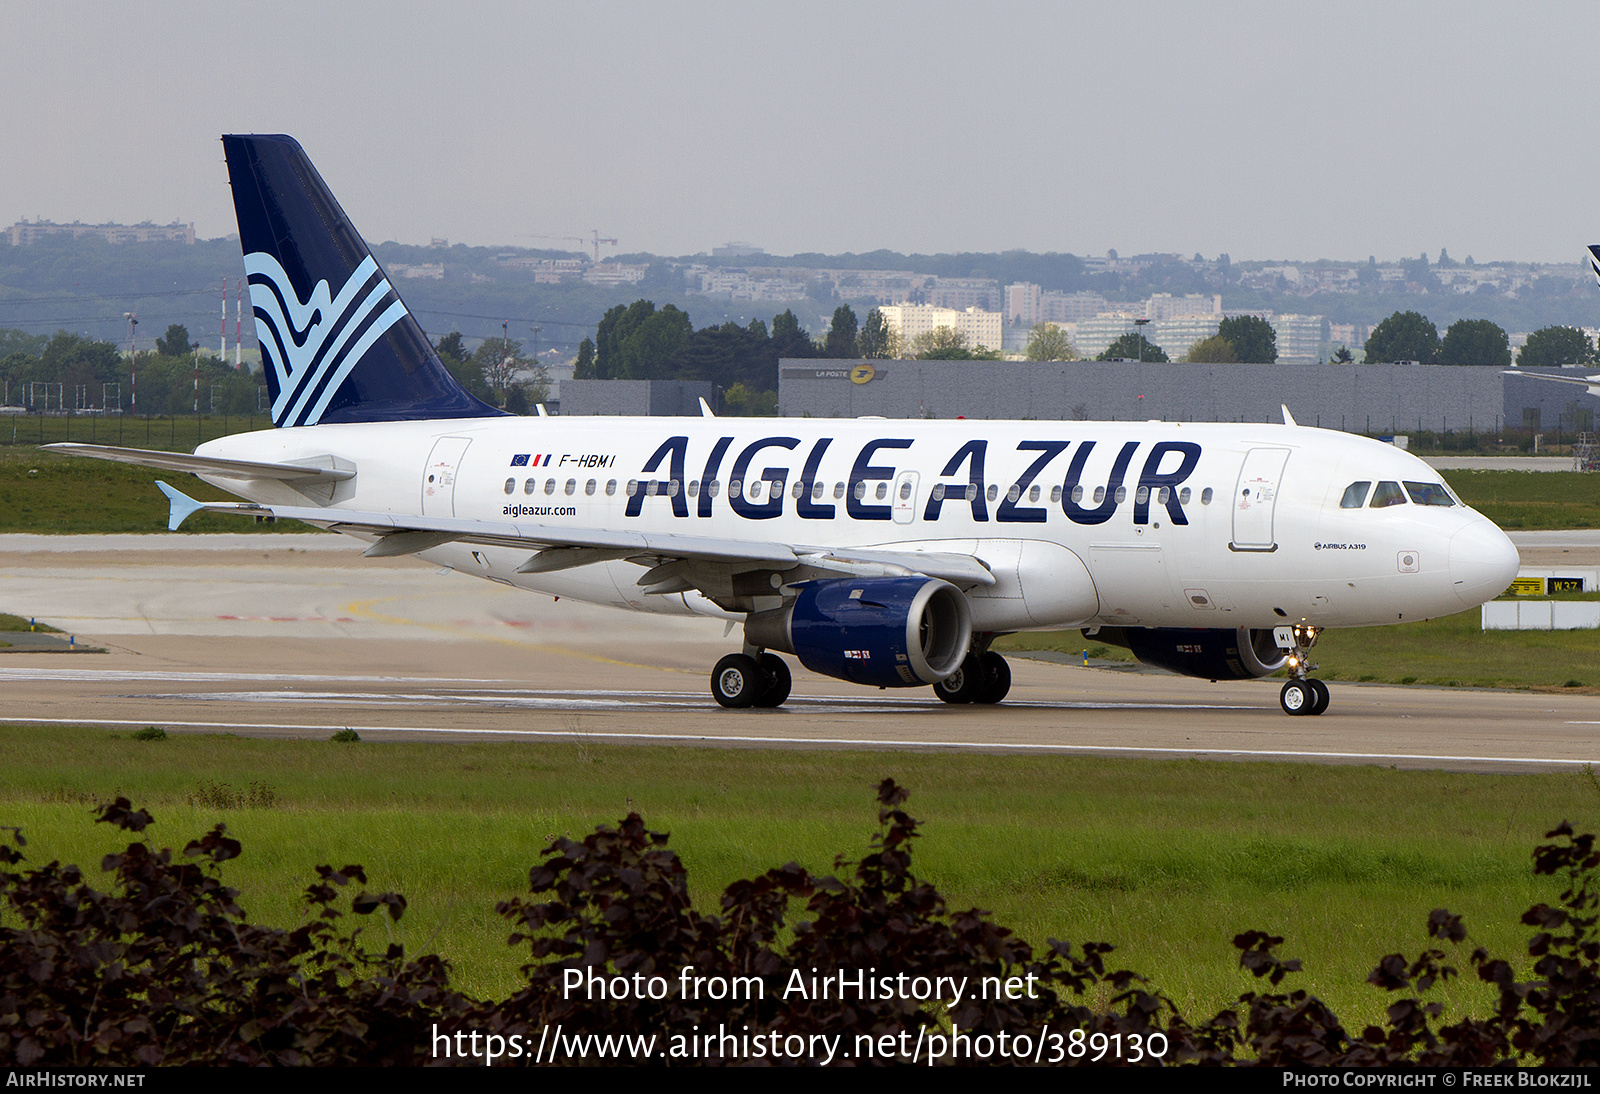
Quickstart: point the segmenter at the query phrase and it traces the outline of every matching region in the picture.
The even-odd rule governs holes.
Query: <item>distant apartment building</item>
[[[496,262],[509,269],[530,273],[537,284],[557,284],[563,281],[581,279],[589,263],[580,258],[557,259],[527,255],[509,254],[497,256]]]
[[[186,225],[176,221],[166,225],[157,225],[148,221],[129,226],[111,223],[92,225],[75,222],[68,224],[58,224],[45,220],[17,221],[7,230],[11,246],[28,246],[47,236],[68,235],[75,239],[85,237],[100,237],[113,244],[156,242],[177,242],[193,245],[196,240],[193,221]]]
[[[810,272],[777,268],[736,268],[730,267],[712,268],[700,267],[692,281],[700,294],[733,300],[756,301],[793,301],[805,296],[807,289],[806,278],[794,276]]]
[[[1151,343],[1161,346],[1173,362],[1186,359],[1189,348],[1196,343],[1217,335],[1222,316],[1219,312],[1176,316],[1151,322],[1146,329],[1147,337]]]
[[[618,286],[636,284],[643,279],[648,269],[647,265],[634,265],[612,262],[606,262],[592,265],[583,273],[583,280],[588,283],[598,285]]]
[[[389,264],[386,268],[391,275],[406,279],[417,279],[442,280],[444,276],[444,263],[434,263],[413,264],[397,263]]]
[[[1336,347],[1341,346],[1353,350],[1363,347],[1371,329],[1370,325],[1362,324],[1336,324],[1330,323],[1328,338],[1330,344]]]
[[[1155,293],[1144,301],[1144,317],[1156,321],[1193,316],[1221,316],[1222,311],[1220,294],[1187,294],[1179,297],[1169,293]]]
[[[1002,292],[998,281],[993,279],[936,277],[929,280],[922,290],[922,302],[935,307],[962,310],[974,308],[984,311],[998,312],[1002,305]]]
[[[908,353],[911,343],[919,336],[941,327],[950,327],[966,335],[968,347],[1000,350],[1004,332],[1001,312],[970,308],[961,310],[923,305],[881,305],[880,311],[888,328],[898,334]]]
[[[1143,317],[1127,311],[1101,313],[1093,317],[1066,324],[1066,328],[1074,345],[1082,356],[1091,359],[1095,358],[1106,351],[1112,343],[1124,335],[1139,330],[1134,319]],[[1148,331],[1145,338],[1153,344],[1159,345]]]
[[[1107,299],[1099,293],[1046,291],[1034,283],[1014,283],[1007,286],[1004,293],[1004,314],[1008,323],[1031,327],[1041,322],[1060,324],[1090,318],[1109,310]]]
[[[1316,315],[1279,314],[1267,316],[1274,329],[1279,362],[1316,362],[1322,357],[1325,345],[1329,340],[1329,324],[1324,316]]]
[[[1190,345],[1216,334],[1223,315],[1214,312],[1191,315],[1181,315],[1153,321],[1144,325],[1144,336],[1150,345],[1161,348],[1172,361],[1183,360]],[[1065,326],[1081,356],[1092,359],[1104,353],[1116,339],[1139,330],[1136,320],[1145,317],[1132,311],[1107,312]]]

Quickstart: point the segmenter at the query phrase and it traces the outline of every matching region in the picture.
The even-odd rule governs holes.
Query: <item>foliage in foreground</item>
[[[1476,948],[1469,959],[1478,977],[1498,989],[1493,1014],[1444,1024],[1442,1005],[1425,1000],[1430,987],[1458,974],[1438,945],[1415,957],[1385,955],[1367,980],[1395,997],[1384,1024],[1352,1034],[1320,1000],[1282,984],[1300,965],[1273,952],[1282,939],[1253,929],[1233,939],[1242,963],[1263,985],[1209,1018],[1191,1022],[1156,986],[1130,970],[1107,971],[1108,944],[1055,942],[1040,953],[978,910],[951,913],[938,892],[910,871],[918,823],[902,809],[908,793],[887,779],[878,789],[880,829],[867,854],[843,877],[816,877],[794,863],[728,886],[716,916],[692,908],[681,861],[636,813],[579,841],[557,838],[530,872],[530,898],[505,901],[496,909],[512,926],[511,945],[528,944],[527,986],[503,1001],[475,1001],[449,987],[449,966],[435,956],[408,958],[399,944],[371,953],[341,922],[340,889],[366,880],[361,866],[321,867],[306,894],[307,922],[293,931],[251,925],[217,868],[242,852],[221,824],[185,847],[182,859],[137,841],[101,862],[116,882],[109,892],[93,889],[75,865],[22,870],[22,832],[0,847],[0,885],[12,926],[0,926],[0,1060],[9,1065],[299,1064],[312,1065],[464,1063],[432,1057],[432,1031],[475,1030],[532,1045],[553,1022],[570,1035],[615,1035],[748,1027],[750,1034],[870,1036],[965,1033],[1037,1037],[1044,1031],[1143,1043],[1164,1036],[1167,1051],[1145,1063],[1482,1066],[1513,1061],[1564,1066],[1600,1063],[1600,944],[1595,839],[1561,824],[1534,853],[1534,873],[1566,878],[1558,906],[1536,904],[1521,919],[1537,931],[1528,945],[1535,980],[1518,981],[1513,966]],[[896,997],[822,1001],[784,998],[791,977],[869,970],[912,977],[1032,978],[1033,996],[927,1004]],[[626,978],[660,976],[671,989],[658,998],[591,999],[562,989],[570,968]],[[680,972],[691,965],[697,977],[758,977],[765,991],[717,1002],[680,993]],[[357,892],[349,911],[400,919],[407,905],[400,894]],[[153,818],[121,799],[98,810],[100,821],[138,835]],[[1426,925],[1435,943],[1461,944],[1467,937],[1461,918],[1439,908]],[[1061,1062],[1094,1062],[1094,1052],[1070,1053]]]

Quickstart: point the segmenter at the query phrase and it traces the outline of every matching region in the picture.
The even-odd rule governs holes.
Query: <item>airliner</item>
[[[1423,461],[1379,441],[1297,425],[1285,408],[1283,424],[779,419],[686,418],[517,417],[484,404],[458,385],[298,143],[283,134],[223,137],[275,429],[209,440],[189,455],[75,443],[48,448],[192,474],[246,501],[199,503],[166,483],[172,530],[199,509],[303,521],[366,541],[368,557],[409,555],[511,587],[636,611],[708,617],[742,629],[743,641],[710,671],[714,701],[727,708],[776,708],[791,692],[787,653],[811,672],[869,687],[929,687],[947,704],[996,704],[1007,695],[1012,673],[992,641],[1012,632],[1072,629],[1174,672],[1209,680],[1262,677],[1287,669],[1279,705],[1289,715],[1319,715],[1330,705],[1327,685],[1312,676],[1311,650],[1323,629],[1411,622],[1468,610],[1501,593],[1518,573],[1518,553],[1499,527],[1470,508]]]

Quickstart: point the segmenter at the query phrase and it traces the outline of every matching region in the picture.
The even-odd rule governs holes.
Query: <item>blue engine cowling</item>
[[[1272,630],[1224,629],[1129,628],[1118,634],[1109,633],[1114,628],[1104,628],[1094,637],[1125,646],[1142,662],[1159,666],[1184,675],[1212,680],[1257,678],[1268,675],[1284,666],[1288,655],[1277,647]]]
[[[779,610],[751,615],[746,622],[746,639],[756,646],[794,653],[806,668],[824,675],[868,686],[889,687],[928,685],[943,680],[959,668],[971,645],[971,614],[965,596],[949,582],[925,577],[877,577],[809,582],[800,586],[796,600]]]

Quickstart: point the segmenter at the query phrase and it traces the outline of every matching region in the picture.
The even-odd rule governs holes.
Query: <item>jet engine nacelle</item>
[[[1278,648],[1272,631],[1255,629],[1103,628],[1092,637],[1126,647],[1140,660],[1184,675],[1212,680],[1264,677],[1285,666],[1288,653]]]
[[[946,679],[960,667],[971,643],[971,612],[965,597],[953,584],[937,579],[917,577],[887,577],[808,582],[800,586],[795,601],[781,609],[750,615],[746,622],[746,637],[750,644],[795,654],[803,666],[820,674],[868,686],[889,687],[928,685]]]

